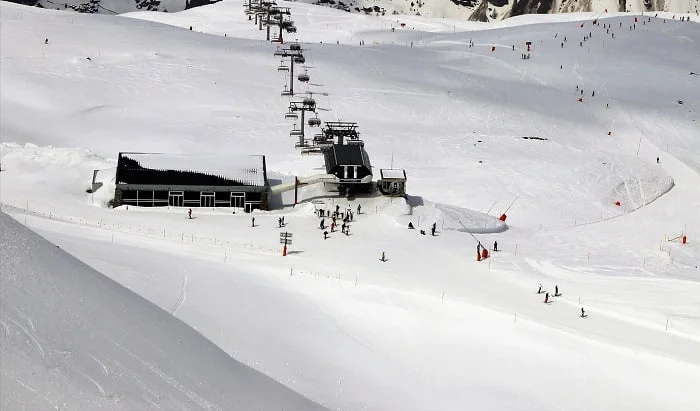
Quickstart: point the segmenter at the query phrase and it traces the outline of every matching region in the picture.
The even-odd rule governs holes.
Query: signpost
[[[294,234],[287,232],[281,232],[280,235],[280,243],[283,244],[283,254],[281,255],[286,256],[287,254],[287,245],[291,245],[292,243],[292,235]]]

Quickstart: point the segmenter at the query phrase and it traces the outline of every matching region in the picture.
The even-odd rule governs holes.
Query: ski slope
[[[0,381],[3,409],[174,409],[232,409],[236,408],[273,410],[288,409],[306,410],[323,408],[294,393],[279,383],[233,360],[216,346],[179,320],[84,264],[31,231],[4,213],[0,213],[0,255],[2,310],[0,321],[2,328],[2,377]]]
[[[611,25],[615,38],[591,21],[599,14],[521,16],[494,25],[410,16],[402,29],[394,17],[369,17],[301,3],[284,3],[291,8],[315,93],[321,120],[357,121],[374,167],[407,169],[408,199],[328,197],[317,183],[301,189],[302,204],[292,207],[292,192],[283,192],[277,200],[285,208],[251,215],[224,209],[195,209],[190,221],[183,209],[106,208],[114,183],[109,176],[119,150],[201,154],[265,154],[270,179],[286,188],[295,175],[305,179],[325,172],[320,156],[299,156],[288,133],[293,125],[283,117],[289,101],[279,96],[286,79],[276,71],[275,49],[244,15],[240,1],[227,1],[178,13],[135,13],[124,16],[81,16],[2,4],[2,31],[0,198],[3,210],[87,264],[182,320],[234,358],[329,409],[410,410],[506,409],[531,410],[695,410],[700,400],[700,243],[700,117],[698,107],[700,60],[700,25],[663,13],[646,23],[639,15],[612,14],[599,22]],[[324,241],[314,209],[355,208],[360,204],[348,236],[334,232]],[[476,242],[500,248],[487,261],[475,261]],[[536,292],[539,284],[551,293],[556,284],[563,295],[546,305]],[[102,169],[103,186],[93,195],[86,193],[94,169]],[[295,234],[289,255],[281,257],[279,231]],[[521,60],[526,41],[532,41],[531,59]],[[435,222],[438,236],[419,235]],[[685,233],[688,244],[664,240]],[[508,209],[505,224],[497,218]],[[282,215],[288,226],[277,227]],[[583,306],[589,317],[578,317]]]

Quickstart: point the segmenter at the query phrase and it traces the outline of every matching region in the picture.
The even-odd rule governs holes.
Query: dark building
[[[404,196],[406,193],[406,183],[407,179],[405,170],[401,169],[380,169],[380,178],[378,182],[379,189],[382,194],[392,196]]]
[[[368,155],[364,148],[363,144],[355,144],[350,141],[345,144],[335,144],[323,150],[326,172],[335,176],[339,191],[343,193],[347,191],[354,192],[371,192],[372,188],[372,169]]]
[[[268,210],[268,193],[269,185],[266,173],[265,156],[255,155],[238,157],[222,156],[193,156],[174,154],[150,153],[125,153],[119,153],[116,175],[116,188],[113,206],[130,205],[146,207],[164,206],[185,207],[232,207],[241,208],[248,212],[254,209]]]

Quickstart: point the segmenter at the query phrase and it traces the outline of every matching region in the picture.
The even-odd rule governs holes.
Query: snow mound
[[[2,328],[0,335],[0,409],[149,409],[153,408],[229,410],[238,409],[275,410],[309,410],[322,408],[266,376],[236,361],[183,322],[101,274],[27,229],[4,213],[0,213],[0,324]]]
[[[395,216],[396,221],[401,225],[407,225],[411,222],[417,227],[430,227],[434,222],[439,230],[445,230],[476,233],[498,233],[507,230],[507,224],[496,217],[473,210],[454,206],[426,201],[419,197],[409,196],[406,200],[396,201],[387,211]]]
[[[635,162],[627,162],[621,167],[619,162],[608,164],[609,168],[598,181],[598,189],[603,208],[618,208],[625,212],[631,212],[649,204],[672,189],[674,185],[674,181],[672,177],[662,172],[660,168]]]

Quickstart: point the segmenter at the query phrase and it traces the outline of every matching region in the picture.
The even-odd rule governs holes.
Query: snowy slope
[[[81,262],[0,212],[0,290],[2,335],[0,357],[0,407],[7,410],[54,409],[207,409],[307,410],[323,409],[267,377],[237,362],[184,323]]]
[[[350,12],[377,16],[418,15],[426,17],[456,19],[478,21],[497,21],[524,14],[552,14],[576,12],[594,12],[599,13],[630,12],[638,13],[660,11],[691,14],[697,16],[700,11],[700,0],[628,0],[622,4],[616,0],[553,0],[545,1],[523,0],[519,1],[511,0],[344,0],[295,0],[301,2],[326,6]]]
[[[615,39],[601,26],[590,25],[596,14],[520,16],[494,25],[408,16],[402,29],[393,17],[368,17],[300,3],[289,3],[306,54],[313,92],[321,108],[319,118],[358,121],[374,166],[407,168],[409,199],[324,197],[319,185],[303,189],[301,205],[257,214],[254,228],[250,216],[227,209],[197,210],[189,221],[183,209],[102,208],[111,195],[109,173],[119,151],[265,154],[271,181],[322,174],[322,159],[296,153],[283,116],[289,101],[278,96],[286,81],[278,72],[274,49],[243,15],[241,3],[231,1],[178,13],[137,13],[124,17],[70,15],[2,5],[1,203],[6,211],[92,266],[190,324],[231,356],[329,408],[382,410],[481,409],[694,410],[700,399],[695,388],[700,382],[700,288],[699,275],[700,141],[698,137],[698,73],[700,25],[673,20],[672,12],[629,29],[635,17],[618,14],[600,21],[612,25]],[[334,232],[324,242],[313,209],[363,205],[347,237]],[[277,219],[284,215],[295,240],[287,257],[280,256]],[[473,258],[478,239],[489,246],[497,239],[500,251],[483,263]],[[556,283],[564,294],[546,306],[535,292],[540,282],[550,293]],[[85,193],[94,169],[104,169],[104,186],[93,195]],[[409,220],[423,230],[437,223],[438,237],[424,236],[405,228]],[[521,60],[526,41],[534,42],[530,60]],[[686,233],[689,244],[664,239]],[[506,226],[496,218],[511,205]],[[590,316],[578,318],[582,305]],[[384,250],[389,262],[377,260]]]
[[[35,2],[38,7],[54,10],[69,11],[74,11],[82,13],[118,14],[142,10],[146,11],[163,12],[177,12],[206,4],[214,3],[221,0],[208,1],[210,0],[101,0],[39,0]],[[26,0],[27,4],[33,0]]]

